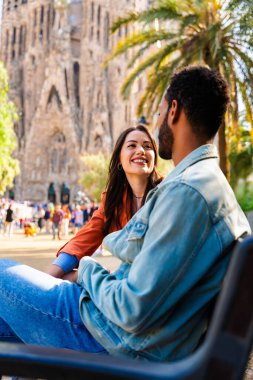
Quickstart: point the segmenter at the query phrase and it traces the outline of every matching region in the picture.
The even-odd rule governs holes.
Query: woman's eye
[[[152,150],[153,149],[152,146],[148,145],[143,147],[145,148],[144,149],[148,150]]]
[[[133,147],[134,149],[135,145],[136,144],[131,144],[127,146],[129,147]]]

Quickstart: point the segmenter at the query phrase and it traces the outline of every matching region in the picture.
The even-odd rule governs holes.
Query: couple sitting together
[[[163,181],[157,172],[157,150],[155,141],[147,129],[141,125],[126,130],[119,137],[113,152],[109,169],[109,176],[99,209],[95,211],[91,220],[68,242],[60,249],[47,274],[11,260],[0,260],[0,340],[10,340],[24,343],[65,348],[93,353],[101,353],[157,361],[172,361],[184,358],[196,349],[206,328],[212,302],[220,291],[224,275],[231,255],[221,256],[222,251],[244,233],[250,233],[250,227],[244,214],[237,203],[235,196],[220,168],[217,151],[213,141],[224,118],[229,102],[228,86],[220,74],[205,67],[192,66],[175,73],[159,107],[158,129],[159,151],[160,157],[173,160],[175,168]],[[122,265],[112,274],[90,256],[101,244],[120,260]]]

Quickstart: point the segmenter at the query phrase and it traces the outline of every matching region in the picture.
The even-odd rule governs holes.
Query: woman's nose
[[[145,152],[144,148],[142,148],[144,147],[140,145],[138,146],[137,147],[137,154],[144,154]]]

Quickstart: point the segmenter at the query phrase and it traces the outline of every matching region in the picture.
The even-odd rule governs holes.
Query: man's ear
[[[168,118],[169,125],[172,124],[176,123],[178,119],[180,114],[180,109],[177,100],[173,100],[170,109],[169,113]]]

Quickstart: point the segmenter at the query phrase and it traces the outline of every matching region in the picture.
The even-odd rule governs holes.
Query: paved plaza
[[[24,233],[20,230],[17,230],[11,238],[0,235],[0,258],[4,258],[13,259],[21,262],[43,271],[46,271],[55,257],[56,253],[61,246],[74,235],[70,235],[69,239],[53,240],[51,235],[43,233],[33,237],[25,237]],[[119,260],[113,257],[107,252],[100,256],[96,256],[96,260],[100,262],[104,266],[112,271],[119,265]]]

